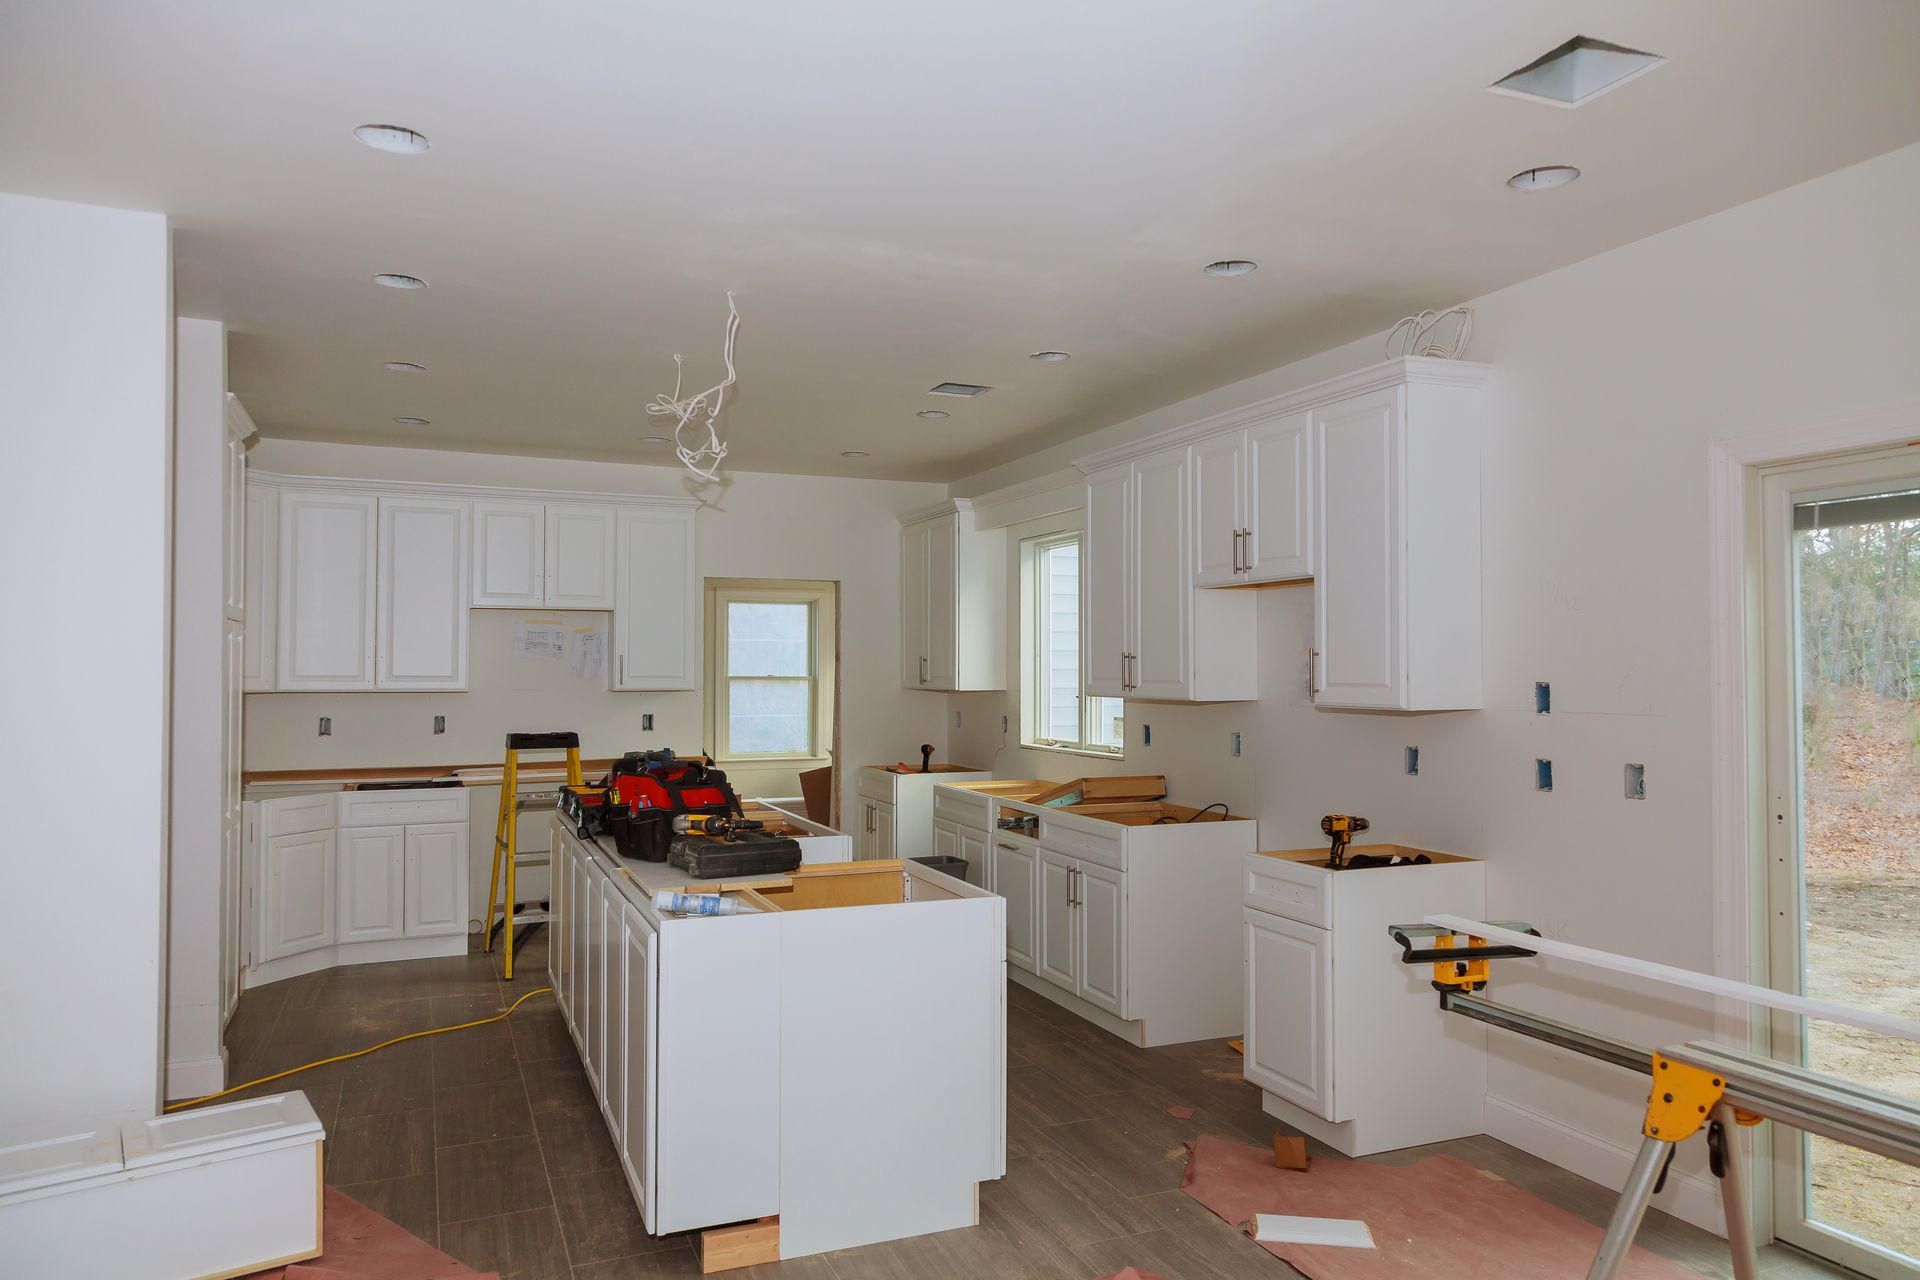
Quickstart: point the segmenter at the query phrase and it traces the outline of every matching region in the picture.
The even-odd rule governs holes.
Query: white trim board
[[[541,489],[329,476],[294,475],[250,468],[246,476],[249,485],[405,496],[424,496],[460,500],[500,500],[511,501],[614,504],[626,506],[683,509],[704,507],[706,503],[700,498],[632,493]]]

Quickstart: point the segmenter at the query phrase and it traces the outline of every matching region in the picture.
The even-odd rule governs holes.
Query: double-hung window
[[[1124,747],[1123,699],[1085,696],[1082,684],[1081,592],[1082,533],[1062,532],[1029,539],[1022,543],[1023,741],[1027,746],[1119,755]]]
[[[804,760],[824,757],[831,740],[831,669],[834,653],[832,640],[832,586],[781,588],[742,583],[710,586],[714,668],[712,722],[715,755],[724,760]]]

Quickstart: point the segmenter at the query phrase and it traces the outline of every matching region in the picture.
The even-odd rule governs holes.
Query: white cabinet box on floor
[[[973,1225],[978,1183],[1004,1174],[1006,1029],[1001,900],[924,867],[895,861],[806,865],[793,873],[725,882],[742,915],[682,918],[653,911],[654,889],[717,890],[663,864],[625,861],[556,818],[549,976],[648,1231],[658,1235],[778,1215],[781,1258]]]
[[[990,831],[990,885],[1005,900],[1006,950],[1010,978],[1142,1048],[1238,1034],[1242,1028],[1237,892],[1242,858],[1258,844],[1254,820],[1168,804],[1110,806],[1094,803],[1054,808],[994,796],[995,827]],[[1032,818],[1031,832],[1000,829],[998,819]]]
[[[1387,929],[1441,912],[1481,919],[1485,912],[1484,863],[1430,851],[1431,864],[1327,870],[1325,849],[1250,854],[1243,860],[1244,1078],[1263,1089],[1265,1111],[1351,1157],[1484,1132],[1484,1030],[1466,1019],[1438,1016],[1429,965],[1406,966]],[[1392,845],[1353,846],[1348,854],[1425,852]]]
[[[859,769],[852,831],[855,859],[931,857],[933,851],[933,788],[940,782],[991,780],[992,772],[953,765],[933,765],[930,773],[901,772],[897,766],[871,765]]]

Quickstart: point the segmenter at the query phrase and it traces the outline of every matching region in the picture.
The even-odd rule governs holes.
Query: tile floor
[[[1259,1110],[1259,1092],[1239,1079],[1239,1056],[1222,1043],[1206,1042],[1149,1051],[1133,1049],[1017,986],[1009,990],[1008,1176],[982,1187],[980,1226],[733,1273],[754,1280],[1089,1280],[1132,1264],[1174,1280],[1282,1280],[1296,1274],[1179,1192],[1186,1140],[1202,1130],[1265,1145],[1276,1125]],[[409,1043],[257,1088],[258,1093],[303,1089],[327,1128],[326,1181],[470,1265],[516,1280],[636,1280],[699,1275],[690,1237],[650,1238],[642,1228],[570,1038],[550,997],[536,995],[506,1022]],[[244,994],[227,1033],[233,1079],[242,1081],[412,1031],[490,1015],[546,981],[544,934],[537,932],[521,951],[513,984],[497,980],[497,955],[339,968]],[[1589,1220],[1604,1221],[1613,1200],[1604,1190],[1491,1139],[1477,1137],[1441,1147]],[[1730,1275],[1718,1240],[1656,1212],[1642,1231],[1642,1242],[1711,1276]],[[1845,1274],[1773,1248],[1762,1268],[1768,1277],[1831,1277]],[[1175,1103],[1197,1108],[1190,1122],[1166,1115]]]

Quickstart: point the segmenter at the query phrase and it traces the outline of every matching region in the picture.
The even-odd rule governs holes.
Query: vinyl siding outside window
[[[1023,545],[1024,618],[1022,632],[1027,641],[1022,717],[1026,746],[1119,754],[1124,744],[1123,700],[1083,695],[1081,677],[1080,592],[1081,536],[1072,532],[1033,539]]]

